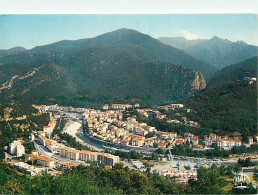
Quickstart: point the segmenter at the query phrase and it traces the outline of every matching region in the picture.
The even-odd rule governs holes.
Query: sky
[[[21,46],[29,49],[40,45],[44,45],[62,40],[73,40],[85,38],[91,38],[107,32],[113,31],[120,28],[127,28],[136,30],[149,35],[155,38],[162,37],[184,37],[188,39],[209,39],[215,36],[233,41],[243,40],[249,44],[258,45],[258,16],[254,14],[193,14],[189,15],[181,14],[135,14],[123,15],[119,14],[107,15],[53,15],[0,15],[0,49],[7,49],[18,46]]]

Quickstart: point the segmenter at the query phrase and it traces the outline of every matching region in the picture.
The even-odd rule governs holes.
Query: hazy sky
[[[36,46],[50,43],[66,39],[72,40],[84,38],[89,38],[121,28],[127,28],[134,29],[151,36],[155,38],[162,36],[174,37],[178,36],[182,36],[188,39],[195,39],[204,38],[209,39],[215,35],[222,38],[232,40],[232,41],[243,40],[249,44],[258,45],[258,19],[257,15],[251,14],[222,14],[206,15],[197,14],[193,15],[0,15],[0,49],[8,49],[17,46],[21,46],[29,49]]]

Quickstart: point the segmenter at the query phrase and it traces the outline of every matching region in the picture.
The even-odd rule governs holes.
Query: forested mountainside
[[[232,134],[235,132],[240,132],[245,141],[248,135],[254,136],[257,132],[257,81],[249,82],[248,80],[244,80],[244,77],[256,77],[257,71],[257,57],[250,59],[240,63],[232,65],[223,69],[213,76],[205,89],[195,96],[184,101],[187,107],[191,108],[195,111],[187,113],[187,116],[193,120],[199,122],[202,127],[213,129],[213,132],[220,134]]]
[[[258,60],[257,56],[251,58],[237,64],[230,65],[217,72],[213,75],[208,83],[208,87],[212,87],[222,85],[224,85],[228,83],[233,82],[237,80],[243,80],[244,77],[257,77],[257,65]]]
[[[233,42],[229,40],[220,38],[215,36],[210,39],[206,39],[188,40],[182,37],[162,37],[158,39],[163,43],[182,50],[196,58],[206,63],[214,66],[220,69],[232,64],[238,63],[247,59],[258,55],[258,46],[249,45],[242,41]]]
[[[135,102],[151,104],[158,104],[180,99],[192,94],[206,86],[205,79],[215,72],[215,68],[207,65],[197,60],[178,49],[168,46],[149,36],[133,30],[121,29],[116,31],[104,34],[94,38],[74,41],[63,41],[27,50],[6,55],[0,58],[1,67],[0,78],[0,101],[13,101],[21,103],[44,103],[48,104],[57,103],[65,105],[81,106],[98,105],[105,103],[120,102]]]
[[[16,47],[6,50],[0,49],[0,58],[1,58],[8,55],[15,54],[19,53],[20,52],[26,51],[26,49],[22,47]]]

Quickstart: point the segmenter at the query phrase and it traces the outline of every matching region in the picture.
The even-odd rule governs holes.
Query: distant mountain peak
[[[141,33],[139,31],[132,29],[125,28],[121,28],[113,31],[111,32],[130,32],[133,33],[131,32],[137,33]]]
[[[222,39],[215,35],[216,36],[214,36],[209,40],[224,40]]]
[[[247,43],[241,40],[238,40],[236,43],[243,45],[249,45]]]
[[[17,46],[18,47],[14,47],[7,50],[12,51],[14,52],[17,51],[25,51],[27,50],[23,47]]]
[[[96,37],[100,37],[110,35],[121,35],[119,36],[123,35],[136,34],[144,34],[140,32],[133,29],[121,28],[110,32],[108,32],[103,34]]]

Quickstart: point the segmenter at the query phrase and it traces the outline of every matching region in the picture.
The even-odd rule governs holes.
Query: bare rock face
[[[206,82],[203,75],[201,75],[203,74],[197,71],[195,71],[195,78],[191,84],[191,85],[193,88],[193,90],[201,90],[205,88],[206,86]]]

